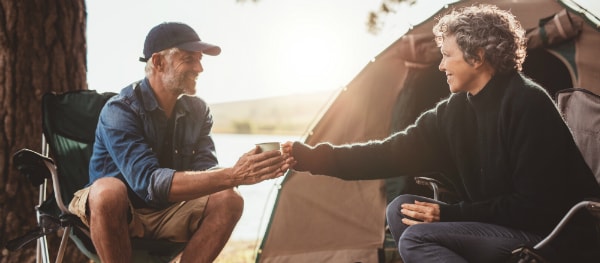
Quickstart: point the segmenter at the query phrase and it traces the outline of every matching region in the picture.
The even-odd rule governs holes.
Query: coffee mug
[[[266,142],[262,143],[259,143],[255,145],[259,147],[259,153],[262,152],[274,150],[280,150],[280,143],[278,142]]]

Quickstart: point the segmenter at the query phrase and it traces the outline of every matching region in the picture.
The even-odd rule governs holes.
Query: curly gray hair
[[[481,48],[484,52],[484,57],[498,73],[504,73],[513,69],[521,70],[526,54],[526,44],[525,31],[518,20],[508,11],[502,10],[495,6],[491,5],[475,5],[461,8],[453,11],[441,17],[433,28],[433,31],[437,45],[440,46],[445,36],[454,36],[459,47],[464,54],[465,61],[470,64],[474,61],[479,61],[477,53]]]

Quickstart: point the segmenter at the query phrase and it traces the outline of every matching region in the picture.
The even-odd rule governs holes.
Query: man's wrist
[[[222,173],[220,177],[221,177],[221,180],[219,180],[219,183],[223,183],[224,184],[223,186],[227,188],[230,188],[238,186],[239,184],[240,183],[235,180],[234,171],[234,169],[229,167],[226,168],[222,168],[220,172]]]

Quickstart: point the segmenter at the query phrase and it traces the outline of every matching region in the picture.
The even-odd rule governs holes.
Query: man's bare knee
[[[124,183],[116,178],[107,177],[96,180],[91,186],[88,198],[88,203],[90,211],[100,212],[105,211],[127,211],[128,205],[127,189]]]
[[[210,196],[207,208],[207,213],[210,213],[212,211],[216,211],[225,212],[235,218],[239,219],[242,214],[244,206],[244,201],[241,195],[237,191],[232,189],[228,189],[220,192],[215,193]]]

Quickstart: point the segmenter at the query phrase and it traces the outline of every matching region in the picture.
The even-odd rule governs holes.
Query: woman
[[[525,33],[520,24],[511,13],[489,5],[478,5],[453,11],[440,19],[433,30],[443,57],[438,69],[446,73],[448,86],[453,94],[434,108],[422,114],[412,126],[383,140],[349,145],[334,146],[326,143],[311,147],[298,142],[283,144],[283,153],[292,156],[296,162],[294,169],[337,177],[348,180],[389,178],[404,175],[408,176],[431,172],[442,173],[453,182],[463,200],[455,204],[448,204],[413,195],[401,195],[388,205],[387,217],[390,228],[404,262],[501,262],[507,259],[513,250],[521,245],[532,246],[548,234],[570,207],[586,197],[600,196],[600,189],[574,142],[571,134],[549,96],[544,89],[520,73],[525,56]],[[553,258],[589,247],[596,237],[584,227],[589,224],[582,216],[578,225],[568,228],[567,235],[582,236],[576,240],[566,237],[553,247]]]

